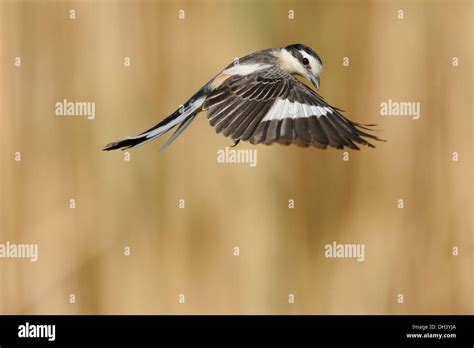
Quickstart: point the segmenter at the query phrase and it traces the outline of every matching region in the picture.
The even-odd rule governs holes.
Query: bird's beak
[[[319,78],[312,76],[311,75],[310,79],[312,83],[317,90],[319,90],[320,86],[320,82]]]

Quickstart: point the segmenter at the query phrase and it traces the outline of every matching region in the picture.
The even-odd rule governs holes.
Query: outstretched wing
[[[318,94],[286,72],[274,66],[244,76],[234,75],[229,77],[216,88],[204,101],[203,108],[208,110],[208,117],[210,124],[216,128],[216,132],[236,140],[249,141],[253,144],[263,143],[268,144],[277,142],[285,145],[294,144],[306,147],[311,145],[325,149],[328,145],[341,149],[345,146],[358,150],[357,143],[375,147],[364,138],[382,140],[377,137],[362,130],[368,130],[362,125],[349,120],[339,113],[338,109],[329,105]]]

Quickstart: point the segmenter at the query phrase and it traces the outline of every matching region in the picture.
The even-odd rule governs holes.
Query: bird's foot
[[[234,144],[230,147],[234,147],[238,145],[240,141],[240,139],[236,140],[234,140]]]

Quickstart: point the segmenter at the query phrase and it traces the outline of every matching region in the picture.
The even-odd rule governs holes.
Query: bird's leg
[[[240,139],[236,140],[234,140],[234,144],[230,147],[234,147],[238,145],[240,141]]]

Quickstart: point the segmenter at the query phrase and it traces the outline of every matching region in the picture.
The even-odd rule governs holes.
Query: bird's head
[[[316,89],[319,89],[320,85],[320,75],[322,71],[322,62],[316,52],[309,47],[302,44],[293,44],[280,49],[276,52],[277,62],[283,70],[293,75],[298,75],[303,77],[312,82]]]

